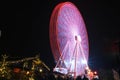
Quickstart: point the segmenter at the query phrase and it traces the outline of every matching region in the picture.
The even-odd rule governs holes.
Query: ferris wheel
[[[49,31],[50,35],[50,42],[53,55],[56,62],[56,65],[53,71],[59,72],[63,74],[69,74],[75,77],[77,77],[79,75],[84,74],[84,71],[87,66],[88,68],[88,60],[89,48],[88,37],[86,27],[83,19],[81,14],[77,8],[73,3],[69,2],[65,2],[58,4],[54,9],[51,16],[50,23],[50,27]]]

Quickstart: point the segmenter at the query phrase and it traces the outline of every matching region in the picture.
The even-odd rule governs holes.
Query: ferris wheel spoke
[[[63,19],[64,23],[68,26],[70,23],[69,24],[70,20],[69,22],[70,18],[69,19],[68,15],[66,11],[66,8],[65,8],[61,11],[61,15],[62,14],[64,18]]]
[[[65,21],[67,20],[62,18],[65,16],[62,16],[58,17],[58,22],[59,24],[57,25],[62,25],[58,27],[59,29],[59,27],[64,29],[67,30],[68,29],[67,25],[68,27],[68,23]]]
[[[69,25],[73,25],[73,15],[71,15],[71,9],[68,9],[68,11],[66,11],[66,15],[68,16],[67,21]],[[72,23],[71,24],[71,22],[72,22]]]

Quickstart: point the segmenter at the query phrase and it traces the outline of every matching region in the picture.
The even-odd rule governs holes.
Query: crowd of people
[[[71,76],[58,75],[52,74],[48,76],[46,76],[42,77],[44,76],[39,76],[38,79],[34,79],[37,80],[100,80],[98,78],[88,79],[85,75],[83,76],[78,76],[75,78]]]

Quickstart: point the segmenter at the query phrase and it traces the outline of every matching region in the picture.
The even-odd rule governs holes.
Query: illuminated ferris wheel
[[[58,72],[64,74],[68,74],[74,76],[76,78],[77,76],[85,73],[85,68],[88,67],[88,58],[89,50],[88,37],[86,29],[84,22],[84,21],[81,14],[74,4],[70,2],[64,2],[59,4],[55,7],[51,16],[50,23],[50,41],[52,52],[54,56],[55,62],[56,60],[56,65],[53,71]]]

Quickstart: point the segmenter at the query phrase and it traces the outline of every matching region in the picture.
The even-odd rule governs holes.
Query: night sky
[[[51,14],[54,8],[58,3],[63,2],[68,0],[44,0],[43,2],[42,0],[36,1],[34,0],[31,2],[20,1],[22,0],[15,2],[0,2],[3,5],[0,5],[0,54],[6,54],[13,57],[19,56],[20,57],[29,57],[34,56],[38,54],[40,54],[40,56],[41,60],[45,62],[49,67],[54,67],[55,65],[53,56],[51,51],[49,39],[49,22]],[[89,63],[90,67],[94,69],[97,68],[112,68],[118,66],[118,60],[116,55],[120,54],[119,51],[117,44],[120,40],[119,33],[120,35],[120,28],[119,30],[120,24],[120,6],[117,1],[118,0],[111,1],[91,0],[69,0],[70,1],[74,3],[80,11],[83,17],[88,32],[89,44]]]

